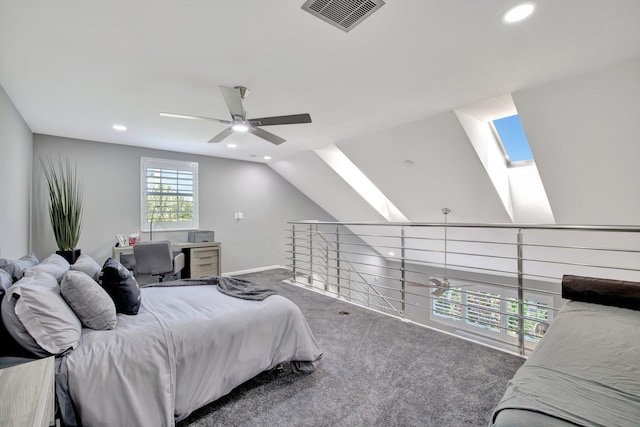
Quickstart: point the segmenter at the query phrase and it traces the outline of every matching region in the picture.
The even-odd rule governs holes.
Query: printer
[[[196,230],[194,231],[188,231],[188,241],[193,243],[208,242],[215,242],[214,235],[214,231],[204,230]]]

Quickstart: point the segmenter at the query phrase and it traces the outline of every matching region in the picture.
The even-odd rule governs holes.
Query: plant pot
[[[74,264],[81,254],[81,249],[75,249],[71,250],[59,250],[55,253],[61,256],[69,262],[69,264]]]

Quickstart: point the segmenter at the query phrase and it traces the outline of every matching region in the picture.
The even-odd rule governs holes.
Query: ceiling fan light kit
[[[312,123],[309,113],[248,119],[242,103],[243,99],[249,94],[249,90],[243,86],[228,87],[223,85],[219,86],[231,117],[231,120],[226,120],[214,118],[173,113],[161,112],[159,116],[175,118],[197,120],[207,120],[230,125],[228,127],[216,135],[207,142],[212,143],[219,143],[235,132],[247,132],[266,140],[273,144],[278,145],[286,141],[285,139],[280,137],[261,128],[263,126],[297,124]]]

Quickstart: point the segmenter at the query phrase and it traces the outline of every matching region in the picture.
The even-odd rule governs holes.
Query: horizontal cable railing
[[[385,313],[526,355],[533,349],[550,324],[565,301],[560,294],[563,274],[640,281],[640,227],[608,226],[488,224],[289,221],[288,261],[296,283],[321,290],[350,301]]]

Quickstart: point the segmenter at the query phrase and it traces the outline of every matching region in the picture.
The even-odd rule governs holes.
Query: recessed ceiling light
[[[114,130],[119,131],[126,131],[127,129],[127,127],[123,125],[117,124],[116,124],[112,126]]]
[[[229,148],[233,148],[232,149],[237,147],[237,145],[232,143],[231,143],[227,144],[228,149]]]
[[[520,22],[527,18],[532,14],[535,9],[535,3],[531,2],[527,2],[516,6],[510,9],[503,15],[502,20],[503,22],[508,24]]]
[[[273,158],[270,156],[264,156],[263,159],[266,160],[270,160]]]
[[[395,256],[395,253],[393,252],[388,252],[389,256]]]

